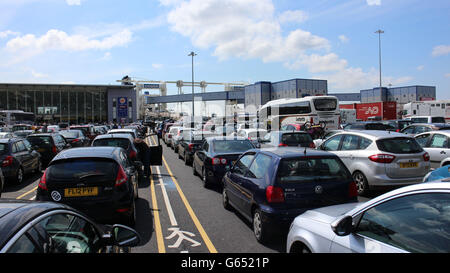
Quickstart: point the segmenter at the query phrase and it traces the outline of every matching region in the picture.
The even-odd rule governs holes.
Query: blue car
[[[225,175],[223,179],[223,205],[225,209],[233,208],[253,223],[253,229],[256,239],[262,243],[269,241],[276,234],[280,231],[287,230],[294,218],[307,210],[333,205],[353,202],[357,202],[357,189],[350,173],[341,160],[336,155],[326,152],[303,148],[284,148],[255,149],[244,152]]]
[[[450,166],[448,165],[436,169],[435,170],[428,173],[424,178],[423,182],[430,182],[437,181],[446,182],[450,182]]]

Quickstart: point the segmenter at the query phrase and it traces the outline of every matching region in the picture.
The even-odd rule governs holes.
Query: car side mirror
[[[352,233],[353,231],[353,218],[350,216],[345,216],[345,217],[338,220],[331,224],[332,229],[336,235],[341,236],[346,236]]]
[[[140,243],[141,239],[141,238],[137,231],[127,226],[117,224],[112,226],[112,243],[115,245],[122,247],[132,247],[136,246]]]

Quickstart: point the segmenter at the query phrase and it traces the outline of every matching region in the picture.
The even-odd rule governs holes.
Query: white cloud
[[[379,6],[381,5],[381,0],[366,0],[367,4],[370,6],[376,5]]]
[[[47,74],[41,73],[34,71],[36,70],[31,70],[31,73],[34,78],[47,78],[50,76]]]
[[[339,35],[338,37],[341,42],[344,43],[348,43],[349,42],[349,38],[348,38],[344,35]]]
[[[21,34],[19,32],[15,32],[10,30],[7,30],[5,31],[0,32],[0,39],[4,39],[8,37],[9,36],[17,36]]]
[[[450,45],[439,45],[434,47],[432,52],[432,56],[436,57],[438,56],[442,56],[450,54]]]
[[[419,71],[422,71],[424,69],[424,65],[420,65],[415,68]]]
[[[152,67],[155,69],[160,69],[164,66],[162,64],[158,64],[154,63],[153,65],[152,63]]]
[[[71,6],[76,5],[78,6],[81,5],[81,0],[66,0],[66,3]]]
[[[290,10],[283,12],[279,17],[280,24],[281,23],[289,23],[287,22],[301,23],[307,20],[309,18],[308,17],[307,13],[301,10]]]

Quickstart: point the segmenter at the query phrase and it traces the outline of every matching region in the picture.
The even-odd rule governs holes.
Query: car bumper
[[[367,178],[369,186],[402,186],[415,184],[422,183],[425,175],[417,177],[407,178],[392,178],[384,174],[380,174],[382,175],[376,175],[368,177]]]
[[[287,209],[285,210],[274,209],[270,207],[265,207],[267,208],[262,207],[261,210],[262,218],[262,222],[267,225],[268,230],[273,233],[280,232],[287,232],[293,220],[299,215],[312,208]]]

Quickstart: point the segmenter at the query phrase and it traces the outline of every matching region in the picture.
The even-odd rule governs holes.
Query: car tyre
[[[135,200],[133,200],[132,205],[132,210],[131,214],[127,220],[126,223],[126,225],[130,227],[134,227],[136,223],[136,205]]]
[[[186,152],[184,154],[184,161],[185,165],[189,165],[190,161],[189,163],[188,158]]]
[[[229,210],[229,212],[232,208],[229,202],[228,195],[227,195],[225,187],[223,187],[222,194],[222,202],[224,209]]]
[[[267,230],[267,226],[262,220],[262,214],[260,209],[256,209],[253,214],[253,231],[256,238],[258,242],[263,244],[267,242],[268,242],[269,236]]]
[[[363,173],[359,171],[357,171],[353,174],[353,178],[356,184],[357,188],[358,195],[362,195],[366,194],[369,189],[369,185],[368,184],[367,179]]]
[[[198,176],[198,174],[196,170],[195,161],[193,161],[192,164],[193,174],[194,176]]]
[[[22,167],[19,167],[16,174],[15,180],[17,184],[21,184],[23,182],[24,174]]]
[[[209,182],[206,174],[206,170],[204,167],[202,170],[202,180],[204,188],[208,188],[209,186]]]

